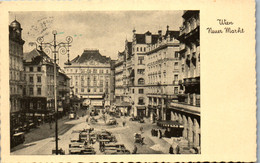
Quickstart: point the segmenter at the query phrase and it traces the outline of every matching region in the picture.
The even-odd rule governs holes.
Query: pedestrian
[[[173,148],[174,147],[170,146],[169,151],[170,154],[173,154]]]
[[[87,147],[88,143],[86,140],[84,143],[85,149]]]
[[[141,133],[143,131],[143,127],[141,125],[140,129]]]
[[[135,144],[134,147],[132,154],[137,154],[137,146]]]
[[[180,148],[178,144],[177,145],[175,150],[176,152],[176,154],[180,154]]]
[[[162,132],[163,131],[159,130],[159,137],[161,140],[162,136]]]
[[[52,129],[52,121],[50,117],[49,122],[50,129]]]

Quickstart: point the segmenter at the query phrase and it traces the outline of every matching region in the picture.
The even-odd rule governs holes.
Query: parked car
[[[117,123],[116,119],[115,118],[111,118],[111,120],[110,118],[107,124],[110,125],[116,125]]]
[[[138,117],[132,117],[128,120],[133,121],[141,121],[139,120],[143,118],[141,118],[137,116]]]
[[[139,121],[139,123],[144,123],[145,122],[144,119],[140,118]]]
[[[70,112],[69,115],[69,119],[76,119],[76,113],[74,112]]]
[[[15,133],[11,138],[11,147],[13,147],[18,145],[24,143],[25,139],[24,133],[22,132],[18,132],[20,133]]]

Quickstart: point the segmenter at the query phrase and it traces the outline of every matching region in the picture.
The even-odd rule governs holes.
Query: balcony
[[[194,43],[199,44],[200,32],[199,28],[201,27],[199,26],[197,26],[197,27],[186,34],[184,38],[184,42],[188,43],[192,42],[196,42]]]

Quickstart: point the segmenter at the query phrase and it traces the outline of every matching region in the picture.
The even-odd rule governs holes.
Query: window
[[[96,77],[95,75],[93,81],[93,86],[97,86],[97,82]]]
[[[100,88],[100,92],[103,92],[103,88]]]
[[[138,100],[138,105],[144,105],[144,99],[141,97],[139,97]]]
[[[178,62],[175,62],[174,65],[174,69],[177,70],[178,68]]]
[[[30,72],[33,72],[33,67],[28,68],[30,69]]]
[[[30,82],[33,83],[33,76],[30,76]]]
[[[78,82],[75,82],[75,86],[78,86]]]
[[[178,81],[178,75],[174,75],[174,81]]]
[[[76,87],[75,92],[78,93],[78,88],[77,89]]]
[[[41,95],[41,88],[39,86],[37,89],[37,95]]]
[[[93,73],[97,73],[97,69],[93,69]]]
[[[87,80],[87,85],[90,86],[90,77],[88,75]]]
[[[144,85],[145,83],[143,78],[139,78],[138,81],[139,86],[140,85]]]
[[[144,64],[144,58],[145,57],[142,56],[138,57],[138,64]]]
[[[89,92],[92,90],[88,89],[88,93]]]
[[[32,95],[33,95],[33,87],[30,87],[29,90],[29,94]]]
[[[100,82],[100,86],[103,87],[103,80],[101,78]]]
[[[139,51],[139,48],[137,46],[136,50]]]
[[[140,74],[144,74],[145,69],[137,69],[137,73]]]
[[[142,52],[142,47],[140,47],[140,51]]]
[[[178,58],[179,57],[179,53],[177,52],[175,52],[175,58]]]
[[[81,88],[81,92],[84,92],[84,88]]]
[[[106,71],[107,75],[109,72],[107,69]]]
[[[132,90],[132,93],[134,93],[134,87]]]
[[[144,52],[146,52],[146,48],[144,46]]]
[[[41,76],[37,76],[37,82],[40,83],[41,83]]]
[[[96,92],[96,88],[94,88],[94,92]]]
[[[143,94],[144,93],[144,89],[139,89],[139,94]]]
[[[178,87],[174,87],[174,94],[178,94]]]
[[[40,72],[41,72],[41,67],[37,67],[37,71]]]

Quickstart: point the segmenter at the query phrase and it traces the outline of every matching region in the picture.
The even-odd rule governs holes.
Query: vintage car
[[[134,141],[135,143],[139,143],[143,145],[144,143],[144,137],[141,137],[143,136],[139,133],[135,133],[134,137]]]
[[[131,121],[140,121],[141,118],[137,116],[138,117],[132,117],[128,119]]]
[[[17,146],[18,145],[24,143],[25,139],[24,133],[22,132],[17,133],[13,134],[12,138],[11,139],[11,147]]]
[[[139,121],[139,123],[144,123],[145,122],[144,119],[140,118]]]
[[[69,119],[76,119],[77,115],[76,117],[76,112],[70,112],[69,115]]]
[[[81,154],[82,152],[85,148],[84,147],[84,143],[83,146],[76,144],[71,144],[69,147],[69,154]]]
[[[96,139],[96,134],[92,133],[89,131],[90,132],[84,131],[83,131],[79,133],[79,140],[82,141],[86,141],[92,144],[94,144],[95,143],[97,138]]]
[[[111,133],[107,132],[104,132],[97,135],[97,140],[100,142],[106,142],[104,143],[109,142],[116,142],[117,141],[115,137],[115,135],[114,137]]]
[[[84,147],[84,150],[81,151],[81,154],[86,154],[91,155],[92,154],[96,154],[96,153],[93,147],[89,146],[88,147]]]
[[[116,125],[117,123],[116,119],[114,118],[110,118],[112,119],[108,119],[110,120],[106,123],[109,125]]]
[[[109,144],[105,144],[103,148],[104,154],[130,154],[130,151],[125,148],[124,144],[120,144],[110,143]]]

